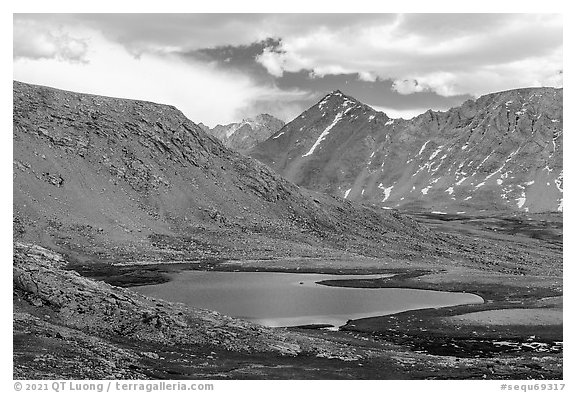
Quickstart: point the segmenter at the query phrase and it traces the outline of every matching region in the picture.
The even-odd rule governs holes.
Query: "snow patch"
[[[385,124],[385,126],[392,125],[394,123],[394,119],[392,119],[388,120]]]
[[[522,208],[523,204],[524,205],[526,201],[526,197],[525,196],[521,196],[523,197],[520,197],[516,199],[518,208]],[[523,195],[525,195],[524,193]]]
[[[450,194],[448,195],[452,195],[454,191],[454,188],[453,187],[450,187],[444,191]]]
[[[502,166],[492,173],[486,176],[485,181],[489,179],[493,176],[502,171],[506,165],[519,151],[521,147],[520,145],[517,150],[510,154],[505,161]],[[507,175],[503,177],[507,177]]]
[[[427,144],[431,141],[429,140],[425,142],[422,146],[418,154],[416,155],[419,156],[420,156],[425,149]]]
[[[433,160],[442,150],[443,146],[439,146],[437,150],[433,152],[429,158],[429,160]]]
[[[226,132],[226,137],[228,138],[236,132],[244,123],[239,123],[241,124],[236,124],[231,127]]]
[[[421,192],[423,195],[427,195],[428,192],[430,188],[432,188],[431,186],[427,186],[427,187],[421,190]]]
[[[384,192],[384,200],[383,198],[382,202],[385,202],[389,197],[394,186],[386,187],[383,186],[383,183],[378,184],[378,188],[382,189]]]
[[[482,166],[487,160],[491,155],[492,153],[489,154],[489,155],[485,157],[481,163],[476,167],[476,171],[482,167]]]
[[[310,155],[314,152],[317,147],[326,137],[329,133],[330,131],[338,122],[342,118],[343,114],[344,113],[340,112],[335,117],[333,121],[320,135],[314,144],[307,153],[302,156],[303,157],[309,156]]]
[[[467,177],[463,177],[463,178],[459,180],[459,181],[455,184],[459,186],[460,185],[467,179]]]
[[[561,171],[558,177],[554,180],[557,188],[562,194],[563,192],[563,171]]]
[[[351,188],[349,189],[345,192],[344,196],[345,200],[348,196],[351,190]]]
[[[277,139],[278,138],[286,132],[281,132],[281,133],[273,137],[272,139]]]

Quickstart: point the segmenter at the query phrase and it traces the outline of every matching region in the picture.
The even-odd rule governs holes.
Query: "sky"
[[[337,89],[393,117],[409,118],[429,110],[445,110],[487,93],[517,88],[540,86],[563,87],[563,23],[561,14],[377,14],[13,14],[13,76],[15,80],[81,92],[145,100],[174,105],[193,121],[211,126],[233,122],[262,113],[269,113],[285,121],[291,120],[331,91]]]

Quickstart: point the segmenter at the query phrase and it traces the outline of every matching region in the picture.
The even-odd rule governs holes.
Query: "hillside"
[[[473,213],[484,210],[493,211],[551,212],[562,211],[563,171],[562,165],[563,89],[543,88],[529,88],[490,94],[445,112],[429,111],[410,120],[394,119],[338,91],[332,92],[269,138],[248,153],[298,185],[354,200],[368,201],[388,208],[419,209],[456,213]]]
[[[14,82],[14,225],[16,238],[65,252],[80,262],[95,260],[182,261],[210,258],[250,258],[293,255],[324,256],[349,252],[394,257],[405,255],[420,256],[422,250],[436,250],[435,235],[409,218],[367,206],[358,205],[298,188],[256,161],[229,150],[172,107],[145,102],[80,94]]]

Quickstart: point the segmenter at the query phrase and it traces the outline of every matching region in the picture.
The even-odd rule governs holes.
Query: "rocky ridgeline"
[[[284,126],[285,122],[267,114],[262,114],[252,118],[244,119],[238,123],[232,123],[225,125],[218,125],[213,128],[209,128],[201,123],[199,125],[203,130],[220,140],[226,147],[239,152],[245,152],[257,145],[257,144],[266,140]]]
[[[514,90],[487,95],[446,112],[429,111],[410,120],[393,119],[335,90],[264,142],[248,152],[293,182],[305,187],[354,200],[364,200],[389,208],[423,208],[439,212],[466,213],[501,210],[531,212],[562,211],[563,191],[562,145],[563,118],[562,89],[544,88]]]
[[[80,94],[14,82],[14,228],[17,239],[33,242],[74,255],[79,261],[151,261],[155,262],[212,258],[256,258],[293,255],[326,256],[349,252],[381,256],[418,258],[423,249],[435,253],[435,235],[409,218],[368,206],[358,205],[298,188],[261,163],[229,150],[172,107],[153,103]]]

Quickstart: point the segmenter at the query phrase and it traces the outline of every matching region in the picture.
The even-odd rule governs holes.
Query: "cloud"
[[[444,96],[464,94],[478,95],[513,87],[540,86],[547,83],[561,86],[562,80],[558,76],[562,68],[562,19],[560,15],[514,14],[492,15],[431,14],[423,15],[401,15],[378,24],[331,26],[323,26],[300,33],[296,32],[283,36],[278,50],[268,52],[257,60],[273,75],[280,76],[285,72],[297,72],[301,70],[311,70],[312,75],[319,77],[348,73],[357,73],[366,77],[395,80],[394,89],[401,94],[410,94],[430,90]],[[508,72],[513,69],[520,72]]]
[[[100,31],[108,40],[121,44],[133,55],[138,56],[146,52],[162,50],[170,48],[175,51],[188,51],[201,48],[229,45],[240,45],[262,40],[269,37],[261,28],[264,19],[271,19],[267,14],[218,14],[180,13],[176,14],[164,13],[155,14],[151,13],[130,14],[118,13],[105,14],[97,13],[88,13],[84,14],[14,14],[14,23],[25,21],[31,21],[54,26],[65,26],[77,29],[88,29]]]
[[[281,77],[284,73],[284,60],[280,54],[274,51],[270,48],[265,48],[262,54],[255,56],[255,62],[259,63],[265,67],[268,73],[276,77]]]
[[[395,80],[392,85],[392,89],[400,94],[406,95],[418,92],[422,92],[426,89],[414,79],[406,79],[404,80]]]
[[[13,32],[13,57],[16,59],[22,58],[35,59],[56,59],[60,61],[81,62],[85,62],[88,49],[88,45],[87,40],[70,36],[69,34],[56,28],[51,28],[33,21],[23,20],[15,20]]]
[[[111,95],[119,95],[171,103],[182,109],[191,119],[211,124],[238,120],[238,115],[261,109],[286,118],[321,94],[336,88],[343,88],[357,98],[406,116],[416,111],[454,106],[471,97],[502,90],[531,86],[562,86],[562,16],[555,14],[36,14],[14,14],[14,75],[44,84]],[[264,98],[272,101],[267,107]]]
[[[362,81],[369,82],[376,82],[378,78],[374,73],[365,71],[361,71],[359,72],[358,73],[358,79]]]
[[[414,117],[426,112],[428,108],[401,109],[397,109],[389,107],[385,107],[372,105],[368,105],[377,111],[383,112],[389,117],[394,119],[399,118],[408,120]]]
[[[59,62],[56,58],[45,57],[27,58],[16,58],[14,65],[14,79],[26,82],[46,85],[73,91],[151,101],[175,106],[194,122],[201,122],[213,126],[219,123],[229,123],[238,120],[238,112],[249,111],[252,106],[263,100],[280,103],[285,102],[289,104],[302,97],[306,97],[308,93],[295,89],[288,91],[281,90],[274,86],[257,84],[247,75],[227,70],[223,70],[210,63],[195,62],[170,53],[145,53],[138,57],[134,57],[121,45],[110,41],[98,32],[86,30],[83,32],[91,38],[91,49],[86,58],[88,63]]]

